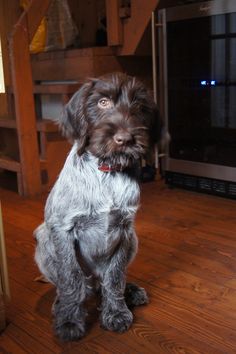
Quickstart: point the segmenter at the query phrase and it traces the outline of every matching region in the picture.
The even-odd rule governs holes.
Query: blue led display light
[[[200,84],[202,85],[200,86],[216,86],[216,81],[214,80],[209,80],[211,81],[205,80],[201,80]]]

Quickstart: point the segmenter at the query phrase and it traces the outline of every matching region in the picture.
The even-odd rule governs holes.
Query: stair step
[[[12,159],[9,157],[3,156],[5,157],[0,157],[0,168],[4,169],[9,171],[20,172],[20,162],[17,161]]]
[[[4,128],[15,129],[16,127],[16,121],[13,119],[3,118],[5,119],[0,119],[0,127]]]
[[[122,63],[117,58],[114,52],[114,48],[108,47],[90,47],[92,48],[70,49],[40,53],[31,55],[32,73],[34,81],[73,81],[82,82],[89,77],[97,77],[105,74],[106,73],[117,71],[122,71]]]
[[[38,84],[34,85],[34,94],[56,94],[60,95],[65,94],[72,94],[76,92],[81,86],[81,83],[77,82],[75,83],[46,83]]]
[[[20,162],[15,160],[11,158],[6,156],[2,156],[1,158],[0,156],[0,169],[2,169],[15,172],[20,172],[21,168],[20,166]],[[41,170],[45,170],[47,168],[47,164],[46,160],[42,159],[40,161],[40,166]]]
[[[55,124],[52,120],[46,119],[42,119],[44,120],[38,120],[36,124],[37,130],[37,131],[42,132],[58,132],[59,129],[58,128],[57,124]],[[8,119],[6,118],[4,119],[0,119],[0,128],[16,129],[16,121],[12,119]]]
[[[51,81],[45,82],[45,81],[39,84],[35,84],[33,87],[33,93],[36,94],[57,94],[55,95],[71,94],[75,93],[81,86],[83,82],[75,81],[77,82],[65,82]],[[6,92],[10,94],[13,94],[13,90],[12,86],[7,86],[6,88]]]
[[[42,120],[38,120],[37,123],[37,131],[44,132],[58,132],[59,130],[59,129],[58,125],[51,120],[49,119],[44,119]]]

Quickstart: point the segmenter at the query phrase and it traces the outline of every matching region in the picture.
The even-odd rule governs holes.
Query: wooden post
[[[35,103],[34,103],[32,75],[29,48],[29,44],[32,39],[35,32],[50,3],[50,0],[39,1],[37,0],[32,0],[28,8],[21,16],[14,28],[9,41],[9,46],[12,82],[15,102],[17,130],[19,143],[20,159],[23,195],[26,196],[34,196],[38,194],[42,191],[39,152],[36,125]]]
[[[4,232],[3,225],[2,215],[1,206],[1,202],[0,205],[0,270],[1,288],[5,298],[10,298],[10,294],[8,276],[8,271],[6,255],[5,244]]]
[[[120,0],[106,0],[106,6],[107,26],[107,31],[108,45],[111,46],[115,46],[122,45],[123,41],[122,26],[122,22],[121,22],[119,10],[120,10]]]
[[[9,300],[10,296],[9,285],[8,278],[8,274],[6,258],[5,247],[5,241],[4,237],[3,226],[1,208],[1,202],[0,204],[0,332],[4,329],[6,325],[5,316],[5,308],[4,299],[8,298]]]
[[[10,39],[10,56],[12,80],[15,102],[18,137],[20,154],[21,169],[23,188],[23,194],[26,196],[33,196],[39,194],[41,191],[41,185],[40,166],[38,146],[36,126],[36,119],[33,92],[33,86],[31,68],[29,49],[29,41],[27,23],[26,17],[22,17],[21,21],[15,27],[12,35]]]
[[[4,330],[6,326],[5,313],[5,305],[3,299],[2,293],[1,290],[1,285],[0,287],[0,333]]]

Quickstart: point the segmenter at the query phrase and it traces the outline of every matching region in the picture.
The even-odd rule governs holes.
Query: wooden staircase
[[[54,97],[55,96],[60,98],[62,107],[80,87],[81,83],[61,83],[59,84],[51,83],[49,84],[35,84],[33,88],[34,100],[36,111],[36,129],[40,171],[40,190],[48,190],[53,185],[62,166],[69,149],[70,145],[61,134],[55,121],[55,116],[54,118],[50,116],[46,117],[42,117],[42,97]],[[0,168],[9,171],[15,172],[17,177],[17,187],[19,195],[25,195],[22,172],[22,164],[20,156],[19,145],[16,141],[12,144],[13,140],[12,136],[10,137],[11,145],[2,157],[0,154]],[[0,120],[0,133],[7,135],[11,135],[6,131],[18,132],[17,121],[16,119],[2,118]],[[8,95],[12,97],[13,93],[9,88]],[[11,98],[12,103],[14,103],[14,98]]]
[[[29,44],[41,20],[50,4],[50,0],[39,1],[32,0],[30,6],[23,13],[14,28],[10,38],[9,44],[12,84],[7,93],[11,113],[10,117],[0,117],[0,165],[0,169],[10,171],[16,174],[18,193],[24,196],[34,196],[51,187],[55,180],[62,166],[70,146],[61,135],[51,116],[42,116],[42,109],[43,97],[56,96],[60,98],[62,104],[66,103],[76,90],[77,91],[86,77],[95,77],[113,71],[125,71],[132,75],[139,75],[141,65],[145,74],[145,69],[150,68],[150,58],[146,58],[134,56],[136,50],[151,17],[151,13],[158,4],[158,0],[150,0],[145,3],[141,0],[131,0],[131,7],[128,12],[121,8],[118,0],[107,0],[106,5],[108,41],[108,47],[99,47],[42,53],[35,55],[29,55]],[[12,145],[7,141],[5,150],[1,139],[3,135],[6,141],[14,136],[15,141]]]
[[[130,14],[128,17],[122,15],[122,10],[120,7],[120,0],[106,0],[107,17],[108,31],[107,29],[108,37],[108,45],[113,46],[118,46],[117,51],[117,55],[122,56],[132,55],[134,54],[147,27],[150,22],[152,10],[153,11],[156,9],[159,3],[159,0],[150,0],[146,1],[140,0],[135,0],[131,1]]]

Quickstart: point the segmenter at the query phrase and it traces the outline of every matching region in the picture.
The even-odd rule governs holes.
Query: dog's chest
[[[138,208],[140,195],[138,183],[134,178],[127,174],[122,172],[112,173],[104,173],[98,170],[97,160],[90,155],[87,160],[83,160],[73,159],[73,149],[68,159],[56,185],[51,193],[46,206],[46,219],[48,224],[59,224],[62,230],[73,230],[74,236],[79,242],[81,249],[81,253],[87,258],[95,259],[98,256],[109,256],[114,250],[122,239],[131,237],[135,214]]]
[[[88,259],[92,259],[111,255],[119,243],[126,238],[126,242],[133,235],[133,225],[135,214],[137,210],[139,202],[139,187],[136,181],[131,180],[130,178],[121,174],[115,176],[109,175],[102,176],[97,187],[99,191],[98,195],[94,195],[93,201],[92,212],[81,218],[79,218],[76,230],[80,245],[82,254]]]
[[[137,209],[139,201],[139,187],[136,181],[131,179],[127,175],[118,173],[114,175],[105,175],[101,180],[101,189],[103,190],[104,204],[113,209],[117,209],[125,211],[129,213],[135,213]]]

